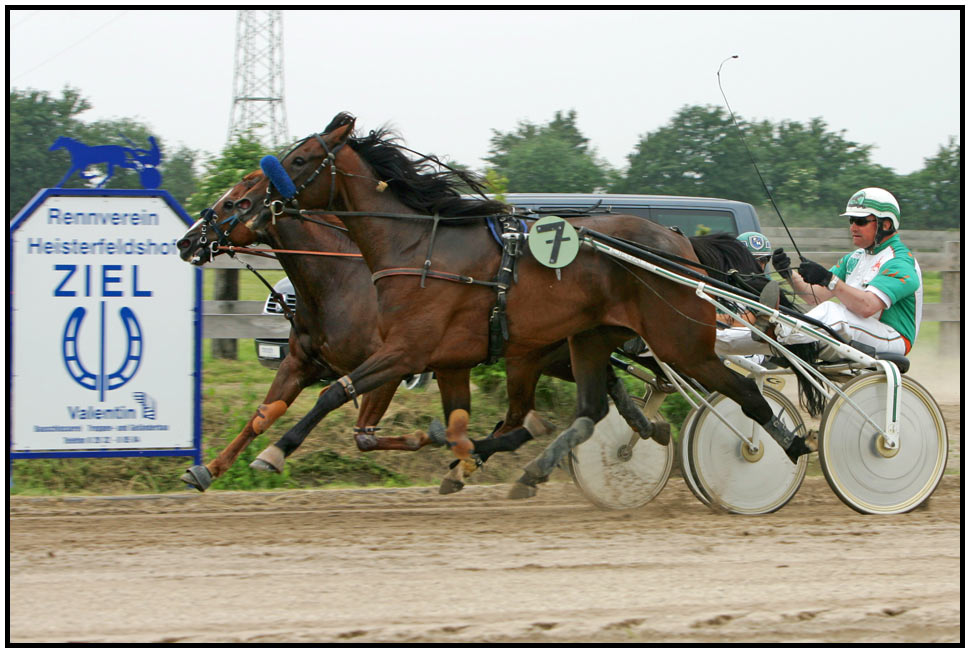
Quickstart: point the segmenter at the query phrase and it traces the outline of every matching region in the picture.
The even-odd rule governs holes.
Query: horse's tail
[[[760,293],[769,280],[754,257],[743,243],[737,240],[733,235],[724,232],[689,238],[700,263],[714,270],[707,270],[710,276],[756,295]],[[800,405],[813,417],[820,415],[825,405],[825,396],[800,371],[795,371],[798,383]],[[818,352],[818,343],[809,343],[801,345],[788,345],[788,349],[798,357],[810,364],[815,364]],[[785,293],[781,293],[780,304],[793,310],[794,305]]]
[[[817,417],[822,413],[826,405],[826,396],[812,384],[803,373],[795,369],[794,372],[798,381],[799,403],[812,417]],[[815,341],[810,343],[792,344],[786,345],[787,349],[798,358],[812,366],[816,364],[821,345]],[[782,359],[782,363],[787,367],[787,361]]]

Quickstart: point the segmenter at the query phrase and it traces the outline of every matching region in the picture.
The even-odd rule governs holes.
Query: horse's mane
[[[761,274],[761,268],[746,246],[729,233],[713,233],[705,235],[689,237],[691,244],[700,261],[717,270],[727,272],[731,270],[736,270],[746,276],[752,273]],[[729,276],[715,273],[711,275],[722,282],[731,283]]]
[[[490,215],[509,212],[509,207],[496,200],[462,198],[462,192],[483,193],[485,189],[481,179],[468,171],[441,169],[439,158],[432,156],[424,156],[415,160],[410,159],[397,144],[401,138],[387,127],[383,127],[363,137],[352,135],[348,140],[348,144],[373,170],[379,179],[385,181],[398,199],[411,208],[426,214],[448,217],[466,217]],[[324,132],[329,132],[353,120],[349,113],[341,113],[334,118]]]

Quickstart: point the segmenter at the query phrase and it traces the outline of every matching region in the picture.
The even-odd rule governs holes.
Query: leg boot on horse
[[[316,381],[323,374],[333,373],[330,369],[325,370],[316,364],[295,354],[292,350],[281,363],[270,387],[263,401],[249,420],[239,435],[214,459],[205,465],[193,465],[181,476],[181,480],[199,491],[206,491],[213,481],[223,475],[237,459],[240,454],[261,434],[267,431],[274,422],[284,413],[305,387]]]

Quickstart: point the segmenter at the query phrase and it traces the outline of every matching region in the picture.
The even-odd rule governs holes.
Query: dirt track
[[[948,474],[927,506],[905,516],[861,516],[840,503],[821,477],[809,477],[794,500],[778,513],[753,518],[713,514],[695,499],[676,476],[655,501],[636,511],[606,512],[592,507],[570,483],[546,483],[534,500],[506,501],[507,485],[472,486],[457,495],[439,496],[433,488],[186,494],[156,497],[10,498],[9,633],[10,642],[330,642],[352,644],[375,642],[958,642],[961,634],[960,476]]]

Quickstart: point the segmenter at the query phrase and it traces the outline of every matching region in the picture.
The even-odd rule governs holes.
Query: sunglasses
[[[871,222],[875,222],[876,220],[875,218],[861,217],[849,217],[849,223],[860,227],[865,225]]]

